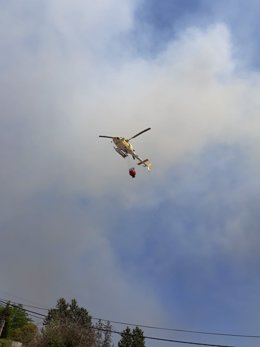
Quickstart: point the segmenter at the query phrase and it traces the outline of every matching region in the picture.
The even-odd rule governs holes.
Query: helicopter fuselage
[[[129,154],[136,158],[136,153],[133,147],[125,138],[119,137],[113,137],[113,141],[116,147],[115,148],[120,155],[122,151],[125,155],[126,156]]]

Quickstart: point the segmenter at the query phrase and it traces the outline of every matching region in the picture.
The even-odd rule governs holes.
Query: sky
[[[260,245],[259,223],[260,187],[260,162],[259,158],[260,126],[259,2],[252,0],[207,1],[203,0],[108,0],[92,1],[44,0],[1,0],[0,5],[0,155],[1,159],[0,182],[0,298],[50,308],[61,297],[74,298],[95,317],[144,325],[232,334],[259,335]],[[154,164],[151,173],[138,166],[135,180],[127,174],[132,161],[119,157],[108,139],[100,139],[98,135],[129,137],[150,126],[150,131],[132,140],[137,153]],[[183,333],[144,329],[146,335],[197,342],[248,347],[260,345],[259,339]],[[146,342],[147,346],[183,346],[177,343]],[[125,326],[114,325],[121,331]]]

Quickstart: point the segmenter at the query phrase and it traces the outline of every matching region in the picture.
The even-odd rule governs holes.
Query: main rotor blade
[[[138,136],[151,129],[152,128],[148,128],[144,130],[133,136],[129,139],[126,141],[130,141],[132,139],[137,137]]]
[[[104,138],[111,138],[114,139],[112,138],[114,137],[110,136],[99,135],[99,137]]]

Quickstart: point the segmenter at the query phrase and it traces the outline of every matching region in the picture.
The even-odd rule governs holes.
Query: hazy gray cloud
[[[214,255],[214,248],[244,259],[252,250],[256,254],[259,242],[255,243],[256,231],[249,238],[245,230],[251,219],[255,229],[256,218],[251,209],[254,192],[259,192],[258,176],[259,172],[259,75],[255,72],[239,72],[233,55],[234,45],[229,28],[221,22],[203,29],[192,27],[184,31],[153,59],[134,55],[127,36],[134,27],[137,2],[110,0],[99,3],[47,1],[43,4],[28,2],[5,4],[0,16],[1,77],[0,86],[1,115],[0,120],[0,154],[2,161],[0,176],[1,241],[0,248],[1,291],[20,295],[45,305],[53,304],[59,296],[76,296],[93,314],[104,315],[108,318],[136,320],[154,324],[164,324],[170,314],[172,322],[178,321],[162,302],[163,290],[147,284],[138,271],[143,263],[154,268],[153,275],[175,271],[174,258],[165,258],[172,253],[166,246],[176,242],[190,259],[194,259],[193,242],[201,244],[200,253]],[[207,185],[210,174],[202,170],[205,180],[199,180],[200,168],[193,163],[211,146],[224,145],[239,149],[247,159],[250,183],[231,191],[220,185],[220,193]],[[198,218],[205,207],[209,213],[222,217],[223,209],[217,209],[218,203],[228,207],[236,200],[235,208],[220,227],[215,226],[214,233],[208,233],[200,219],[192,239],[188,237],[188,229],[177,228],[173,234],[170,227],[175,226],[170,207],[181,204],[191,212],[194,201],[188,204],[192,197],[188,191],[197,188],[203,198],[198,204]],[[97,139],[99,134],[130,136],[150,125],[152,131],[133,141],[137,152],[154,162],[154,170],[150,173],[140,169],[136,180],[128,180],[128,163],[117,156],[108,140]],[[145,259],[146,244],[155,233],[153,225],[149,224],[149,213],[153,213],[162,225],[168,217],[169,230],[160,236],[163,240],[149,257]],[[128,231],[123,217],[130,215],[136,223],[139,212],[140,226]],[[135,262],[120,262],[120,246],[124,249],[126,257],[134,250]],[[165,202],[169,208],[167,217],[161,212]],[[200,163],[203,169],[209,164],[203,158]],[[173,179],[180,179],[178,187]],[[188,174],[185,168],[194,170]],[[178,170],[185,163],[183,171]],[[232,169],[227,175],[233,175]]]

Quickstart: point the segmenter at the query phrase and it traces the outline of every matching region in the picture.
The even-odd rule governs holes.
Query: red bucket
[[[136,172],[135,168],[130,168],[129,171],[129,175],[133,178],[135,178],[136,174]]]

